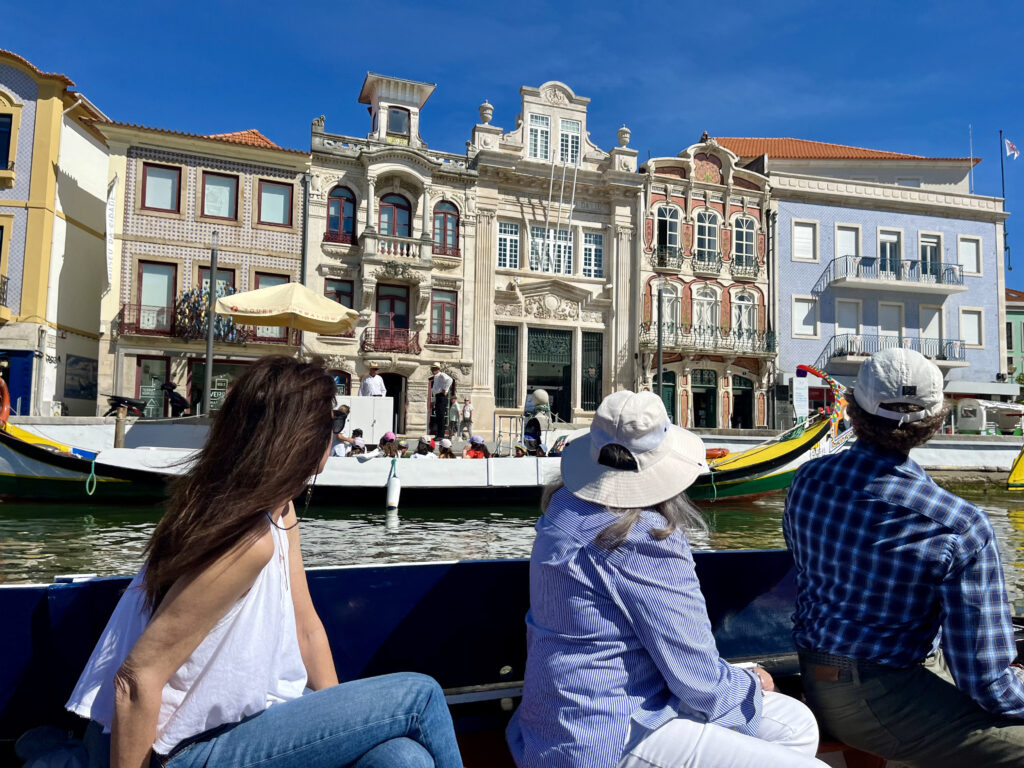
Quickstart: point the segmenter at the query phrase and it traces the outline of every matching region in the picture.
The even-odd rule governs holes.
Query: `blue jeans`
[[[414,673],[400,673],[349,682],[276,705],[235,725],[218,728],[178,745],[162,763],[168,768],[196,768],[217,766],[283,768],[463,768],[452,723],[440,686],[432,678]]]

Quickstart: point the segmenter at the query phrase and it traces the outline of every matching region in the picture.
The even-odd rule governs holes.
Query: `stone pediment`
[[[524,316],[539,319],[601,323],[605,321],[605,312],[611,308],[611,300],[594,297],[589,290],[559,279],[546,279],[519,285],[511,284],[508,288],[495,290],[496,314],[507,316]]]

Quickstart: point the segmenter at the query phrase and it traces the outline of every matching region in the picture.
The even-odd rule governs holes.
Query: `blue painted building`
[[[844,383],[851,383],[862,360],[877,350],[898,345],[922,352],[942,369],[947,396],[997,399],[1018,394],[1019,386],[1006,376],[1005,324],[1002,199],[968,194],[969,159],[930,159],[799,140],[720,139],[721,143],[746,156],[756,156],[771,180],[774,212],[772,274],[775,328],[779,342],[775,383],[775,425],[784,426],[793,418],[789,389],[798,364],[809,364],[825,370]],[[811,407],[825,404],[826,390],[811,386]]]

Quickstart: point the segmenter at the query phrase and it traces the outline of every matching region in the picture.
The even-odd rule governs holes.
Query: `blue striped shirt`
[[[798,472],[788,493],[782,531],[796,562],[798,591],[794,635],[797,646],[904,668],[917,664],[936,649],[941,634],[944,656],[958,687],[991,712],[1024,718],[1024,682],[1019,668],[1009,667],[1016,654],[1009,606],[994,532],[984,511],[936,485],[920,466],[903,454],[886,452],[860,440],[848,451],[806,463]]]
[[[508,727],[507,738],[519,768],[614,768],[620,759],[632,721],[652,731],[682,713],[753,736],[759,727],[762,696],[755,673],[729,665],[718,654],[688,543],[680,530],[659,541],[650,536],[650,530],[664,527],[666,521],[655,512],[645,511],[621,546],[611,551],[595,544],[594,537],[618,518],[603,507],[579,499],[563,488],[554,494],[545,514],[538,521],[530,568],[530,610],[527,616],[528,655],[523,700]]]

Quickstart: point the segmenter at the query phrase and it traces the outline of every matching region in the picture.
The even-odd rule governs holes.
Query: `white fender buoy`
[[[386,485],[386,513],[397,512],[399,505],[401,490],[401,482],[398,476],[397,467],[397,458],[393,458],[391,472]]]

